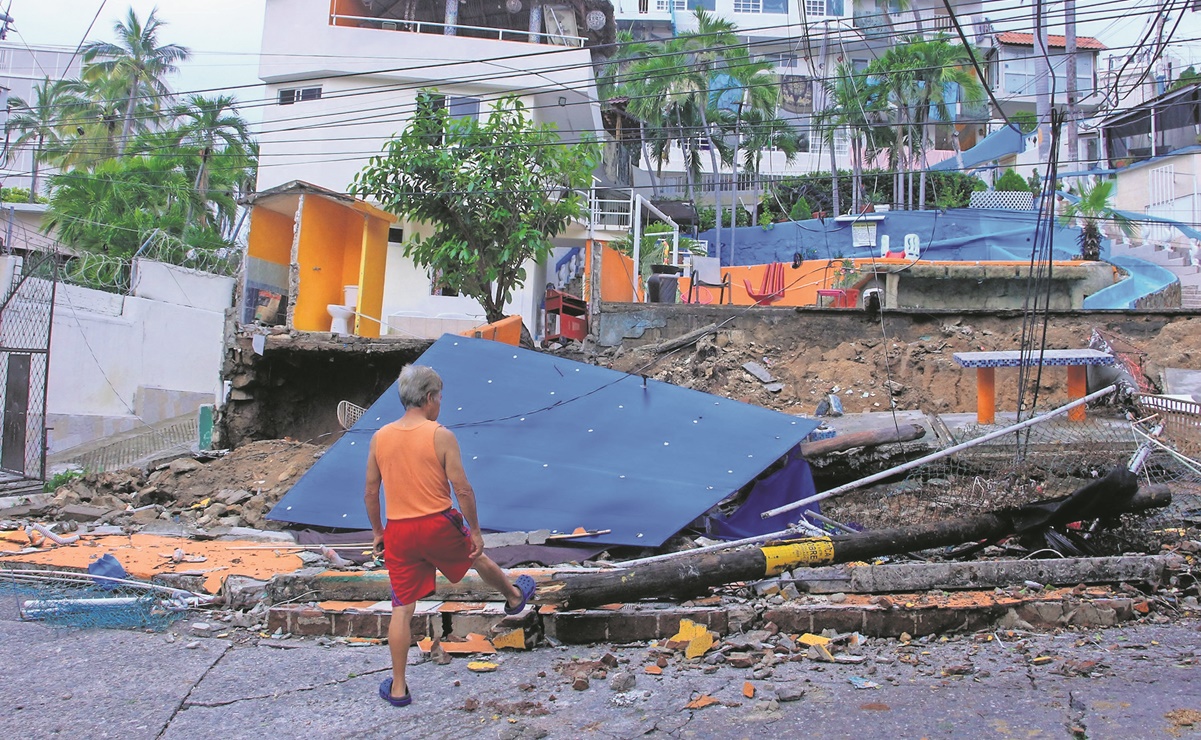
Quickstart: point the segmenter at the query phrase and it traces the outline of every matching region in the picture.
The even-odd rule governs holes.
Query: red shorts
[[[451,582],[459,582],[474,563],[471,557],[472,543],[470,532],[458,510],[449,509],[442,512],[415,518],[388,521],[384,532],[384,558],[391,582],[393,606],[411,604],[435,591],[436,579],[435,570],[441,571]]]

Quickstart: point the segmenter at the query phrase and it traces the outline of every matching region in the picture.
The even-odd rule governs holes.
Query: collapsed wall
[[[252,441],[285,438],[325,445],[338,438],[342,430],[337,418],[338,402],[345,400],[362,407],[370,406],[395,380],[401,368],[417,359],[432,342],[423,339],[367,338],[319,333],[286,332],[267,335],[238,332],[227,345],[221,377],[229,384],[227,400],[217,419],[219,447],[234,448]]]

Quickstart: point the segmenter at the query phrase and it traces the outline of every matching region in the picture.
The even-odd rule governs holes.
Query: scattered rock
[[[572,688],[577,691],[583,691],[588,689],[590,685],[588,677],[579,677],[574,680],[572,684]]]
[[[628,691],[636,685],[636,677],[633,673],[622,671],[614,674],[610,679],[609,684],[611,689],[616,692],[624,692]]]

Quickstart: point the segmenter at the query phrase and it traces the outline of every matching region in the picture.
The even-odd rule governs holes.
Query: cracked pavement
[[[414,704],[408,709],[391,708],[377,698],[377,686],[389,671],[387,648],[292,639],[268,645],[235,631],[232,638],[189,638],[185,619],[170,634],[112,630],[64,631],[14,620],[6,607],[0,619],[0,654],[10,671],[0,686],[0,723],[26,739],[61,736],[141,738],[380,737],[431,738],[649,737],[745,738],[815,730],[835,736],[1116,738],[1201,737],[1201,620],[1186,617],[1167,624],[1140,623],[1098,631],[1066,631],[1054,634],[997,631],[912,641],[869,639],[859,651],[865,661],[853,664],[781,659],[763,679],[714,658],[691,661],[672,656],[659,677],[643,673],[659,654],[645,646],[569,646],[497,654],[495,673],[471,673],[464,657],[442,667],[426,660],[409,668]],[[637,680],[630,691],[618,692],[609,687],[617,673],[633,673]],[[593,676],[586,691],[572,690],[572,680],[579,674]],[[702,709],[686,709],[686,704],[706,695],[718,701]],[[878,688],[856,689],[850,678],[866,679]],[[617,665],[592,665],[609,654]],[[755,696],[743,694],[748,681]]]

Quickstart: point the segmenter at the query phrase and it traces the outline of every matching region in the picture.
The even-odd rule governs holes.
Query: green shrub
[[[72,469],[57,473],[46,480],[43,486],[43,491],[47,493],[53,493],[59,488],[85,476],[87,471],[80,469]]]
[[[807,220],[812,218],[812,210],[806,198],[802,196],[797,198],[796,202],[792,206],[789,212],[789,218],[794,221],[798,221]]]
[[[1009,168],[998,179],[995,185],[996,190],[1003,191],[1032,192],[1028,182],[1023,178],[1013,169]]]

